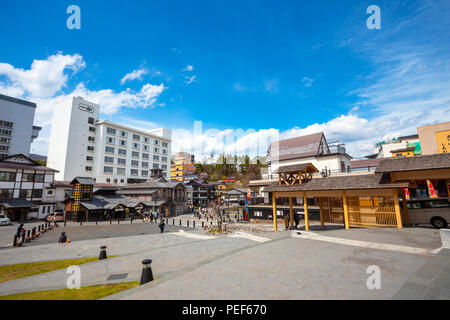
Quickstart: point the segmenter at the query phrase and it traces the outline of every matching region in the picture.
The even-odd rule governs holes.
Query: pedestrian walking
[[[160,225],[159,223],[159,227],[161,231],[161,233],[164,233],[165,224],[163,219],[162,218]]]
[[[299,221],[299,219],[298,214],[294,214],[294,216],[295,228],[298,229]]]
[[[16,234],[19,238],[22,234],[23,233],[25,233],[25,229],[23,228],[24,224],[20,224],[20,225],[17,230]]]
[[[286,213],[284,217],[285,229],[288,230],[289,228],[289,217],[287,213]]]

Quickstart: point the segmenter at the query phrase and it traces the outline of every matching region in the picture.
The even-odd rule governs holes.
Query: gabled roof
[[[1,199],[0,204],[6,208],[27,208],[34,207],[37,205],[33,202],[29,201],[25,199],[8,199],[6,200],[2,200]]]
[[[281,140],[277,143],[271,143],[268,151],[269,155],[266,161],[284,160],[296,158],[301,158],[317,156],[319,152],[320,143],[324,137],[323,132],[297,137],[289,139]],[[278,157],[275,155],[278,148]]]
[[[319,172],[319,171],[313,164],[309,163],[302,163],[304,164],[299,164],[286,166],[282,166],[280,167],[274,172],[275,174],[279,173],[294,172],[298,172],[306,170],[308,172]]]
[[[311,179],[300,184],[289,186],[285,185],[273,184],[265,187],[264,191],[267,192],[301,191],[320,191],[343,190],[375,189],[382,189],[403,188],[408,187],[408,182],[400,182],[390,183],[389,175],[379,174],[369,174],[365,175],[341,176]]]
[[[18,154],[14,155],[11,155],[0,159],[0,168],[22,169],[35,170],[55,172],[59,172],[57,170],[46,167],[26,156],[22,154]]]
[[[377,158],[375,159],[371,159],[355,160],[351,161],[351,167],[354,168],[360,168],[375,167],[378,165],[381,160],[381,158]]]
[[[248,190],[244,188],[235,188],[223,193],[223,195],[246,195]]]
[[[82,185],[94,185],[94,180],[92,178],[88,177],[77,177],[69,184],[73,185],[78,183]]]
[[[421,156],[409,157],[392,158],[382,159],[377,168],[375,172],[383,173],[392,172],[412,171],[421,170],[444,169],[450,169],[450,154],[438,154]]]

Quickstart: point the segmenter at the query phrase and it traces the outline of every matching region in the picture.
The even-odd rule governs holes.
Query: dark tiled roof
[[[408,187],[408,183],[402,182],[390,183],[389,179],[389,175],[375,174],[369,174],[367,175],[357,175],[341,176],[322,178],[317,178],[302,182],[302,184],[290,186],[275,184],[265,187],[265,192],[299,191],[319,191],[342,190],[373,189],[400,188]]]
[[[28,106],[35,108],[36,108],[36,104],[32,102],[27,101],[20,99],[8,96],[0,94],[0,99],[3,100],[12,102]]]
[[[279,167],[274,173],[278,173],[293,172],[297,172],[302,171],[309,167],[312,167],[315,172],[319,172],[317,168],[315,168],[313,164],[309,163],[306,163],[302,164],[292,165]]]
[[[415,139],[419,139],[419,135],[417,134],[412,135],[402,136],[398,138],[398,141],[407,140]]]
[[[269,148],[269,155],[267,161],[281,160],[285,160],[295,158],[300,158],[316,156],[319,151],[319,147],[323,136],[322,132],[314,134],[307,135],[289,139],[278,141],[278,148],[274,150],[277,146],[277,143],[272,143]],[[277,149],[278,149],[278,158],[276,154]]]
[[[410,171],[421,170],[442,169],[446,169],[450,168],[450,154],[433,154],[435,155],[430,155],[411,157],[392,158],[384,159],[380,162],[375,172],[384,173],[391,172]]]
[[[382,159],[364,159],[362,160],[357,160],[351,161],[351,167],[354,168],[373,167],[378,165],[381,160]]]
[[[28,201],[25,199],[6,199],[8,200],[4,200],[0,201],[1,204],[7,208],[26,208],[35,207],[36,205],[34,202]]]
[[[92,178],[86,177],[77,177],[70,183],[73,184],[78,183],[82,185],[94,185],[94,182]]]
[[[30,170],[34,170],[54,172],[58,172],[57,170],[44,166],[43,166],[32,159],[31,158],[21,154],[16,154],[18,155],[12,155],[5,157],[0,160],[0,168],[23,169]],[[14,162],[16,158],[20,158],[24,162]]]

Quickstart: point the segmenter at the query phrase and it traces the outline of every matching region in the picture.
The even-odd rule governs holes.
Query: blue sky
[[[41,137],[32,145],[32,152],[46,154],[52,111],[55,102],[76,92],[102,104],[103,118],[146,129],[162,126],[192,131],[194,121],[203,121],[203,130],[215,128],[219,134],[201,136],[206,155],[212,150],[239,153],[253,143],[256,136],[266,136],[272,128],[279,130],[282,138],[324,131],[329,141],[338,139],[346,143],[351,154],[357,157],[371,153],[375,141],[398,135],[416,133],[416,126],[450,120],[450,2],[446,0],[426,1],[330,1],[163,1],[17,1],[1,0],[0,5],[0,92],[38,102],[36,124],[43,126]],[[245,130],[254,129],[257,133],[245,135],[235,146],[225,146],[219,133],[239,128]],[[66,26],[66,9],[71,3],[81,7],[81,30],[68,30]],[[368,30],[366,8],[373,3],[381,8],[382,30]],[[182,134],[174,134],[174,151],[188,149],[193,139]],[[134,71],[134,77],[123,78]]]

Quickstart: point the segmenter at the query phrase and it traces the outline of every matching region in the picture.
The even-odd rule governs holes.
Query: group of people
[[[287,212],[284,217],[285,227],[287,231],[289,229],[290,221],[290,216]],[[294,218],[295,228],[296,230],[299,224],[299,219],[298,215],[294,213]]]
[[[158,212],[156,211],[154,212],[145,212],[143,215],[143,219],[144,223],[146,223],[153,222],[153,220],[157,221],[157,220],[160,216]]]

